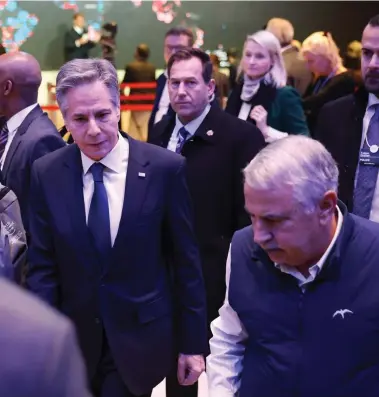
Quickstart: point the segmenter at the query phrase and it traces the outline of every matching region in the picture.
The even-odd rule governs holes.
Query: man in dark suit
[[[0,279],[0,319],[1,323],[0,332],[0,349],[4,358],[0,361],[0,396],[29,397],[90,397],[87,385],[83,360],[81,356],[73,326],[65,317],[57,313],[45,304],[29,294],[3,279]]]
[[[140,83],[155,82],[155,66],[148,61],[150,53],[149,47],[145,44],[139,44],[136,49],[134,57],[135,57],[135,61],[126,65],[123,83]],[[131,119],[129,125],[128,131],[130,135],[146,142],[147,137],[148,123],[151,111],[131,111]],[[130,95],[141,94],[155,94],[155,89],[130,89]],[[141,100],[129,102],[134,105],[143,104],[153,104],[154,100]]]
[[[27,285],[34,292],[69,316],[75,322],[95,396],[112,397],[148,396],[153,388],[167,376],[178,352],[178,378],[182,385],[193,384],[204,369],[203,355],[207,347],[205,295],[198,250],[193,232],[190,199],[185,177],[185,161],[180,156],[120,134],[118,128],[120,113],[117,73],[112,64],[104,59],[74,60],[64,65],[58,73],[56,94],[67,127],[76,142],[37,161],[33,169],[31,208],[31,239]]]
[[[287,74],[287,84],[293,86],[299,93],[302,97],[312,80],[312,74],[309,70],[304,60],[300,59],[298,49],[291,44],[294,37],[294,29],[292,24],[288,20],[280,18],[272,18],[267,24],[266,29],[275,35],[279,40],[282,50],[282,54]]]
[[[340,171],[339,186],[339,197],[347,206],[349,210],[360,216],[379,222],[379,212],[378,169],[377,154],[379,143],[379,15],[372,18],[364,30],[362,38],[362,55],[361,62],[364,87],[360,88],[353,94],[341,98],[325,105],[319,114],[315,136],[331,152],[337,163]]]
[[[90,49],[94,47],[96,43],[88,38],[88,31],[85,27],[86,23],[83,15],[79,13],[75,13],[73,17],[73,26],[70,30],[66,32],[64,40],[64,54],[65,62],[75,59],[85,59],[89,58],[89,53]]]
[[[154,124],[158,123],[166,114],[169,116],[175,114],[171,107],[168,94],[167,81],[167,70],[161,74],[157,80],[156,97],[155,96],[154,106],[149,120],[148,131],[152,131]],[[192,31],[184,27],[173,27],[166,33],[164,41],[164,60],[166,66],[172,54],[180,50],[188,47],[192,47],[194,43],[194,37]]]
[[[20,52],[3,54],[0,58],[0,82],[2,88],[0,92],[0,112],[4,117],[0,135],[0,163],[2,174],[2,183],[14,191],[19,200],[24,227],[28,233],[28,209],[31,166],[36,159],[65,145],[55,126],[37,103],[38,91],[41,81],[41,72],[40,67],[36,59],[28,54]]]
[[[176,117],[166,118],[157,124],[149,137],[150,142],[182,154],[186,159],[188,164],[187,179],[195,210],[195,229],[200,248],[207,295],[208,313],[208,325],[216,317],[225,297],[225,266],[230,240],[235,231],[248,224],[249,220],[244,210],[242,170],[264,145],[263,135],[256,127],[224,112],[219,108],[209,105],[209,98],[214,94],[215,84],[212,78],[212,64],[208,55],[199,49],[190,48],[176,52],[170,59],[168,65],[168,87],[171,105],[176,113]],[[174,372],[166,381],[167,397],[197,396],[197,388],[183,388],[178,386]]]

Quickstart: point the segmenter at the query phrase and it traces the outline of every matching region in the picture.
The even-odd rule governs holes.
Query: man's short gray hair
[[[117,108],[120,106],[120,97],[117,73],[113,65],[109,61],[102,59],[75,59],[64,64],[58,72],[56,83],[56,98],[59,106],[63,114],[65,114],[67,107],[65,103],[65,99],[67,92],[71,89],[84,84],[88,84],[100,81],[108,88],[113,105]]]
[[[323,197],[327,191],[333,191],[337,193],[338,187],[338,177],[339,173],[336,163],[331,155],[321,143],[308,137],[292,135],[288,137],[274,142],[266,147],[260,152],[256,156],[244,170],[245,183],[253,189],[260,189],[269,190],[280,189],[284,186],[288,186],[292,187],[295,200],[304,207],[307,212],[312,212]]]

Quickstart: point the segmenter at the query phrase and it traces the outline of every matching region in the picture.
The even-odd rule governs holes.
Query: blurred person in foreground
[[[4,279],[0,277],[0,320],[2,325],[0,329],[0,349],[2,356],[0,363],[0,395],[6,397],[90,397],[87,385],[84,363],[80,353],[74,328],[69,321],[32,295],[27,293]]]

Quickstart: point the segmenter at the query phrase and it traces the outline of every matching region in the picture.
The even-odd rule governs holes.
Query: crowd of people
[[[37,102],[42,70],[33,55],[17,51],[0,55],[0,194],[1,244],[0,319],[8,326],[0,329],[0,346],[8,360],[0,363],[0,396],[147,397],[166,378],[166,397],[197,397],[199,376],[206,370],[210,397],[321,397],[376,397],[379,389],[379,288],[379,192],[377,188],[379,158],[379,14],[370,20],[362,33],[361,83],[346,69],[330,32],[316,32],[305,40],[299,52],[292,44],[294,27],[287,21],[274,17],[264,29],[246,37],[233,89],[225,102],[215,78],[215,59],[194,46],[192,32],[182,27],[169,29],[164,39],[165,72],[159,77],[145,143],[120,130],[120,91],[117,72],[111,59],[90,59],[83,51],[92,45],[82,21],[70,33],[75,40],[72,52],[56,77],[56,99],[72,141],[68,145]],[[152,67],[146,67],[149,49],[142,45],[136,49],[135,62],[128,67],[124,82],[144,64],[144,74],[153,76]]]

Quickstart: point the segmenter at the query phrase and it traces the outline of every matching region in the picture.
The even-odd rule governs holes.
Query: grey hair
[[[67,92],[71,89],[82,85],[100,81],[108,88],[112,104],[117,108],[120,106],[120,96],[118,79],[116,70],[112,64],[108,61],[103,59],[75,59],[64,64],[60,69],[57,76],[56,85],[56,98],[59,106],[63,114],[64,115],[67,110],[65,99]]]
[[[257,154],[244,170],[245,183],[253,189],[265,189],[263,190],[280,189],[284,185],[292,187],[295,200],[304,207],[305,211],[310,213],[314,210],[327,191],[333,191],[337,193],[338,189],[338,180],[339,172],[335,161],[331,155],[321,143],[306,136],[293,135],[274,142],[270,144]]]

